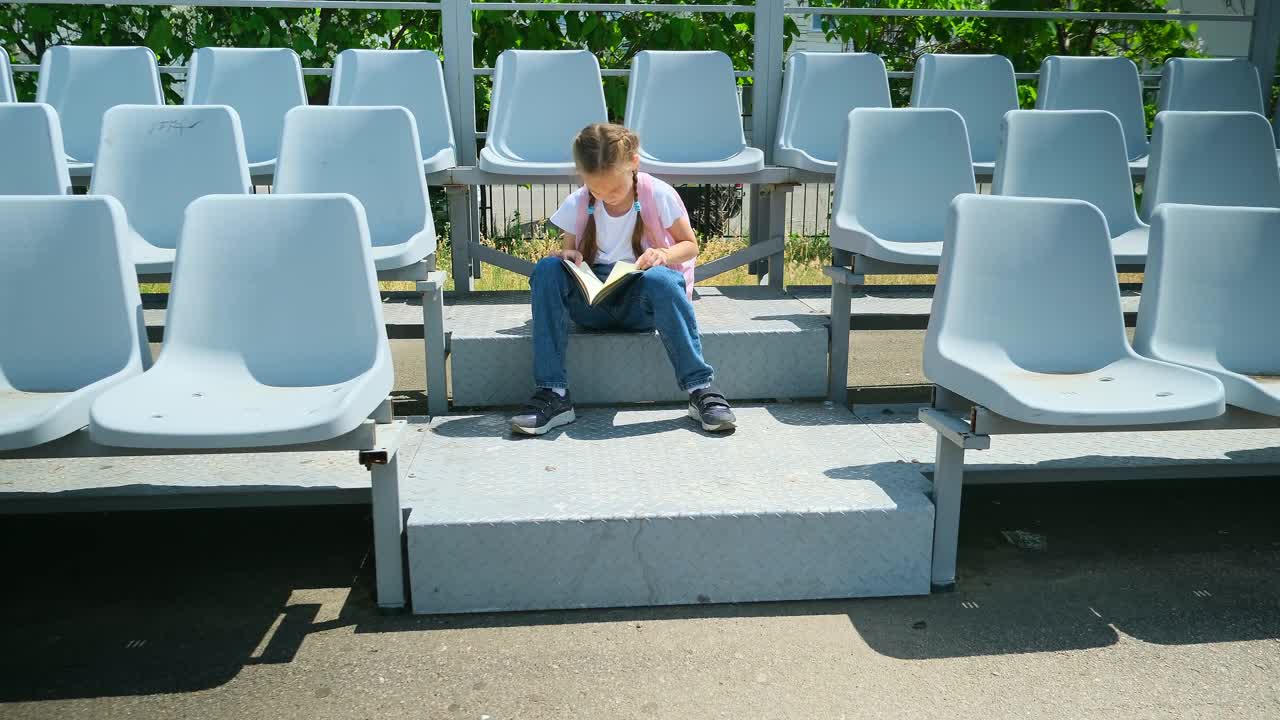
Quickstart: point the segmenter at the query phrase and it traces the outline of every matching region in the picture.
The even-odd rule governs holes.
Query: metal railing
[[[475,166],[483,131],[477,128],[476,78],[493,75],[493,69],[474,66],[474,12],[558,13],[575,12],[620,14],[641,13],[692,14],[754,14],[752,68],[734,74],[752,81],[751,143],[764,152],[767,164],[771,164],[781,90],[786,15],[812,15],[884,17],[946,17],[979,19],[1070,20],[1097,20],[1131,22],[1253,22],[1251,59],[1271,76],[1280,42],[1280,11],[1268,3],[1257,3],[1254,16],[1219,13],[1153,13],[860,7],[784,6],[784,0],[757,0],[756,5],[594,2],[477,2],[473,0],[440,0],[436,2],[390,2],[383,0],[127,0],[120,5],[153,6],[421,11],[441,13],[441,34],[447,95],[460,165]],[[448,185],[455,288],[466,292],[481,270],[477,255],[518,270],[528,265],[502,260],[496,250],[481,247],[475,186]],[[753,244],[767,243],[778,248],[767,261],[769,283],[781,287],[782,249],[787,229],[782,215],[789,186],[765,184],[750,193],[749,237]],[[13,0],[13,4],[66,5],[102,5],[102,0]],[[304,68],[304,75],[329,76],[333,68]],[[626,69],[603,69],[604,77],[626,77],[631,72]],[[170,75],[185,75],[185,66],[165,66],[160,71]],[[913,78],[913,71],[895,71],[888,74],[893,79]],[[765,263],[745,260],[757,274],[765,273]],[[37,65],[19,64],[12,67],[19,72],[39,71]],[[760,182],[756,177],[726,178],[724,182]],[[1018,80],[1036,80],[1039,73],[1017,73]],[[716,261],[717,270],[734,268],[733,263]],[[1143,81],[1159,81],[1159,75],[1143,74]],[[749,249],[742,254],[755,258],[761,253]]]

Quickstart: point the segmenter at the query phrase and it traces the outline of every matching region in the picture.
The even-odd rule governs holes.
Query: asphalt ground
[[[1280,718],[1280,485],[1270,479],[970,487],[964,498],[958,591],[924,597],[438,617],[380,616],[373,601],[368,508],[350,507],[56,515],[1,518],[0,717],[7,718],[670,718]]]

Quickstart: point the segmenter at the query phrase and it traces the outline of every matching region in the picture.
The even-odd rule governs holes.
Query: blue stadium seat
[[[1246,59],[1173,58],[1166,61],[1162,69],[1162,78],[1157,102],[1158,111],[1210,111],[1266,113],[1258,69]]]
[[[17,97],[12,76],[12,71],[8,54],[3,48],[0,48],[0,103],[12,103],[17,101]]]
[[[412,113],[401,107],[314,107],[297,107],[286,116],[274,192],[278,194],[348,193],[363,205],[376,269],[380,271],[399,269],[419,263],[436,251],[436,238],[426,182],[422,172],[417,131]]]
[[[108,47],[59,45],[46,50],[42,57],[37,90],[37,102],[48,103],[57,111],[60,120],[64,145],[70,161],[69,169],[73,178],[84,178],[91,175],[98,148],[103,116],[108,109],[121,104],[164,105],[156,57],[147,47]]]
[[[1018,110],[1007,113],[1004,120],[1003,138],[992,190],[995,195],[1060,198],[1085,200],[1098,208],[1106,219],[1116,263],[1120,265],[1140,265],[1146,262],[1148,227],[1138,217],[1134,199],[1134,189],[1126,158],[1123,130],[1115,115],[1101,110]]]
[[[441,62],[435,53],[423,50],[365,50],[350,49],[339,53],[335,62],[329,101],[330,106],[404,106],[414,117],[419,133],[424,172],[428,174],[457,167],[456,149]]]
[[[32,447],[73,433],[88,424],[91,404],[104,391],[141,372],[149,360],[137,282],[123,242],[127,227],[123,208],[112,198],[74,196],[36,197],[0,197],[0,338],[0,447],[0,451]],[[56,284],[57,292],[50,292],[50,283]],[[39,311],[33,310],[38,297]]]
[[[193,200],[208,194],[249,194],[251,183],[238,116],[229,106],[146,106],[128,105],[111,108],[104,117],[99,162],[89,189],[90,194],[113,196],[125,207],[129,228],[126,247],[139,275],[170,275],[186,209]]]
[[[55,110],[48,104],[0,103],[0,155],[5,159],[0,165],[0,195],[61,195],[70,193],[71,185],[59,122]]]
[[[764,167],[764,153],[746,143],[736,80],[732,63],[728,56],[718,51],[640,51],[633,59],[626,106],[626,125],[639,134],[641,144],[640,161],[643,171],[664,175],[738,175],[759,171]],[[680,111],[681,108],[696,108],[696,112]]]
[[[916,63],[910,106],[914,108],[947,108],[955,110],[963,117],[968,135],[975,172],[988,176],[993,172],[999,144],[1001,121],[1006,112],[1019,107],[1014,67],[1006,57],[996,55],[923,54]]]
[[[797,52],[788,58],[780,107],[778,137],[774,152],[775,164],[819,173],[834,174],[848,113],[858,107],[891,107],[887,74],[883,59],[871,53]]]
[[[499,56],[496,64],[486,140],[479,157],[479,167],[485,171],[508,174],[531,174],[572,176],[576,174],[571,149],[573,139],[584,126],[607,121],[607,115],[599,64],[594,55],[586,50],[564,51],[508,50]]]
[[[1146,271],[1135,340],[1136,350],[1149,357],[1194,368],[1213,375],[1224,385],[1227,404],[1269,415],[1280,415],[1280,335],[1273,331],[1276,308],[1280,307],[1280,284],[1274,282],[1280,271],[1280,210],[1273,208],[1250,208],[1163,204],[1155,212],[1152,223],[1150,259]]]
[[[368,230],[358,201],[347,195],[206,196],[189,205],[175,268],[163,350],[153,368],[112,388],[97,399],[90,412],[90,437],[101,445],[177,449],[251,448],[320,442],[351,432],[388,398],[394,376],[370,250]]]
[[[1169,203],[1227,206],[1280,207],[1280,172],[1275,161],[1272,129],[1265,117],[1251,112],[1203,112],[1167,111],[1157,114],[1154,125],[1150,166],[1145,178],[1140,217],[1149,221],[1158,205]]]
[[[1049,56],[1041,64],[1036,107],[1043,110],[1104,110],[1115,116],[1121,125],[1128,159],[1133,167],[1145,169],[1149,152],[1149,147],[1141,81],[1136,65],[1126,57],[1093,57]]]
[[[966,195],[958,197],[948,213],[946,238],[924,350],[924,373],[933,383],[1010,419],[1033,424],[1085,426],[1140,425],[1200,420],[1218,416],[1226,410],[1221,382],[1205,373],[1138,356],[1127,341],[1115,267],[1105,221],[1100,210],[1081,200]]]
[[[291,49],[200,48],[194,53],[190,64],[185,101],[186,105],[226,105],[235,109],[240,118],[246,153],[253,176],[270,177],[274,172],[285,114],[294,107],[308,104],[298,55]]]
[[[956,111],[948,109],[886,109],[858,108],[848,114],[846,135],[835,184],[830,242],[832,247],[886,262],[922,266],[936,266],[941,256],[947,208],[957,195],[976,191],[964,121]]]

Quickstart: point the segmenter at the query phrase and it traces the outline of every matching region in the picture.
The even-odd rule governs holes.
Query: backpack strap
[[[667,232],[661,221],[661,216],[656,203],[651,175],[639,171],[636,178],[637,192],[637,198],[640,203],[640,212],[645,228],[645,232],[649,247],[661,248],[670,246]]]
[[[581,238],[586,229],[587,223],[590,219],[587,212],[588,204],[590,200],[588,188],[584,185],[575,192],[577,199],[576,216],[575,226],[576,230],[575,234],[575,245],[578,238]]]
[[[641,216],[644,222],[649,247],[665,248],[673,246],[673,239],[661,222],[661,216],[655,198],[653,178],[648,173],[638,173],[636,182],[637,186],[637,197],[641,204]],[[695,278],[694,271],[695,261],[692,259],[670,267],[684,276],[688,297],[692,300]],[[677,201],[683,214],[687,215],[683,202],[677,194]]]

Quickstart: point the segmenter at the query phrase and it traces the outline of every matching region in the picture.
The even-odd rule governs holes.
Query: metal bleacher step
[[[931,311],[934,289],[932,285],[874,285],[852,287],[850,315],[852,330],[893,330],[926,329]],[[831,288],[827,286],[796,286],[788,289],[791,294],[823,317],[829,317],[831,306]],[[1140,298],[1140,284],[1123,283],[1121,287],[1121,302],[1126,324],[1131,327],[1135,325]]]
[[[925,329],[932,304],[933,286],[864,286],[854,289],[851,305],[851,327],[855,330],[874,330]],[[419,339],[423,338],[421,296],[406,292],[383,292],[383,312],[389,339]],[[785,295],[804,305],[801,311],[825,318],[829,316],[831,294],[829,286],[792,286]],[[528,294],[520,292],[479,292],[465,299],[446,293],[446,302],[449,307],[465,306],[469,304],[528,305]],[[157,343],[162,339],[167,296],[162,294],[144,295],[144,314],[150,340]],[[1128,326],[1135,325],[1140,295],[1138,286],[1121,285],[1122,305]],[[709,296],[714,293],[728,292],[734,298],[738,292],[760,292],[764,289],[698,287],[699,296]],[[446,331],[451,332],[456,329],[449,324],[446,316]]]
[[[638,409],[580,408],[578,421],[539,438],[511,437],[503,414],[459,414],[433,418],[426,444],[432,451],[419,454],[404,485],[412,604],[416,613],[458,613],[910,595],[928,594],[934,512],[927,479],[846,408],[816,402],[738,406],[739,429],[728,435],[705,434],[680,405]]]
[[[740,399],[815,398],[825,394],[828,339],[827,319],[793,296],[763,287],[700,288],[694,302],[704,355],[716,372],[716,381],[728,397]],[[446,302],[445,322],[450,334],[453,399],[455,407],[505,406],[523,403],[532,389],[532,324],[528,293],[483,293]],[[661,341],[656,333],[599,333],[575,328],[570,335],[567,368],[575,402],[594,404],[677,401],[683,399]]]

